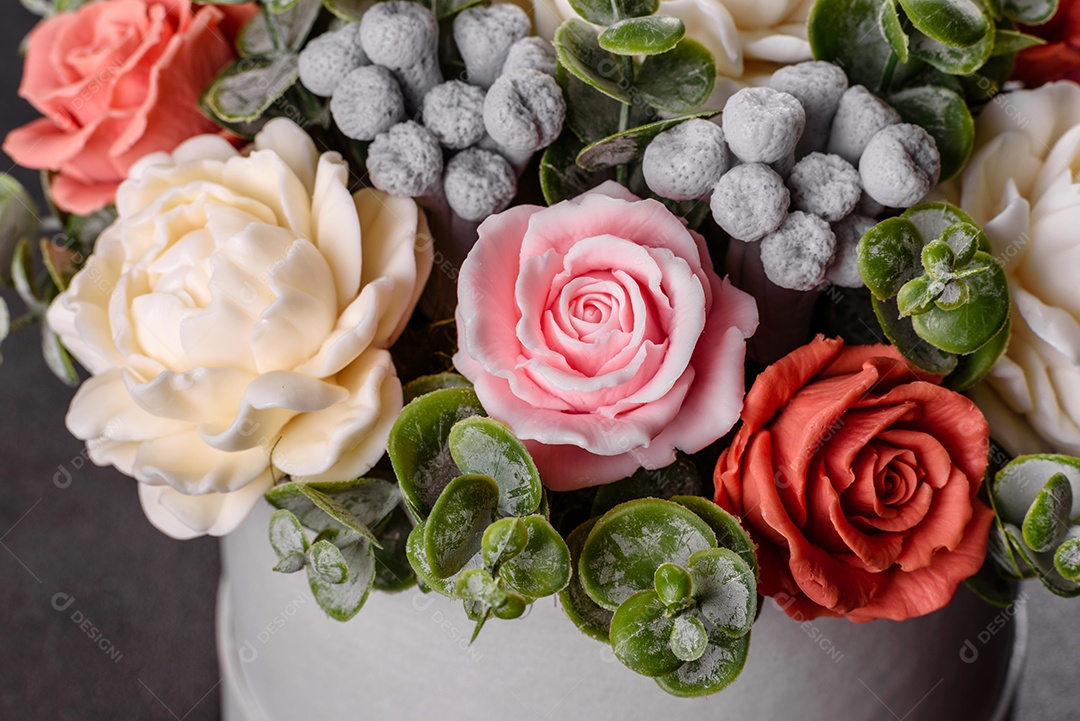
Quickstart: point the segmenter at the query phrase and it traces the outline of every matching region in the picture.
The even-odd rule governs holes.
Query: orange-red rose
[[[1042,26],[1022,28],[1025,32],[1043,38],[1048,44],[1027,49],[1019,54],[1013,77],[1032,87],[1056,80],[1068,79],[1080,82],[1080,4],[1072,0],[1061,0],[1056,14],[1050,22]]]
[[[858,621],[885,618],[900,620],[926,614],[947,605],[961,582],[978,570],[985,556],[992,511],[976,497],[988,462],[989,432],[985,418],[970,400],[937,384],[935,378],[912,372],[893,348],[882,346],[844,347],[842,341],[818,338],[764,370],[750,390],[742,414],[743,423],[730,448],[722,454],[715,471],[716,503],[743,519],[759,548],[762,593],[776,597],[788,614],[801,619],[842,615]]]
[[[188,138],[219,130],[199,111],[198,98],[218,72],[235,57],[233,39],[240,26],[257,11],[254,5],[235,6],[193,5],[191,0],[106,0],[85,4],[78,11],[61,13],[39,24],[30,35],[20,95],[46,116],[10,133],[3,148],[21,166],[55,171],[51,194],[60,209],[87,215],[113,202],[117,187],[135,161],[152,152],[171,151]]]

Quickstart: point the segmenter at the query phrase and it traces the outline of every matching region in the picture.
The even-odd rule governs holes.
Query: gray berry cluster
[[[657,195],[677,201],[708,199],[715,221],[735,240],[760,243],[764,271],[771,282],[785,288],[808,292],[827,282],[844,287],[861,287],[855,250],[860,239],[885,209],[915,206],[937,183],[941,158],[934,139],[920,126],[902,123],[897,111],[861,86],[848,87],[847,76],[838,66],[816,60],[780,69],[766,86],[741,89],[727,101],[720,124],[692,119],[658,135],[645,150],[642,170],[648,187]]]
[[[439,25],[433,13],[419,3],[398,0],[375,3],[358,23],[351,23],[311,40],[300,54],[300,80],[313,94],[330,98],[330,112],[340,132],[357,141],[370,141],[367,168],[372,185],[396,196],[444,198],[454,212],[464,220],[479,221],[508,207],[517,191],[516,165],[524,164],[533,153],[551,144],[561,133],[566,113],[565,101],[555,78],[555,51],[549,42],[530,35],[532,25],[524,11],[509,2],[469,8],[456,15],[453,25],[453,40],[464,62],[467,80],[444,80],[439,62]]]

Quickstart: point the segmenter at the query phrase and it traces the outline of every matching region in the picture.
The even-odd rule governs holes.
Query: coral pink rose
[[[60,13],[38,25],[30,35],[20,95],[46,116],[10,133],[3,150],[22,166],[56,172],[51,192],[58,207],[77,214],[89,214],[113,202],[117,187],[135,161],[153,152],[171,151],[187,138],[220,130],[198,110],[199,97],[218,72],[235,57],[232,38],[256,10],[254,5],[235,6],[193,5],[190,0],[106,0],[88,3],[75,12]]]
[[[788,614],[800,620],[822,616],[846,616],[858,622],[882,618],[901,620],[930,613],[948,604],[961,582],[981,568],[994,513],[976,497],[988,462],[989,432],[985,418],[971,401],[910,370],[893,348],[884,346],[843,347],[843,342],[818,338],[764,370],[748,393],[738,434],[718,462],[715,475],[717,504],[742,517],[757,545],[761,571],[760,592],[775,597]]]
[[[457,317],[460,350],[454,359],[457,368],[474,383],[480,400],[490,415],[508,424],[531,450],[546,486],[558,491],[618,481],[641,467],[655,469],[674,463],[676,449],[694,453],[718,439],[734,425],[743,401],[745,343],[759,320],[754,300],[715,274],[704,240],[658,202],[635,197],[611,181],[592,192],[551,207],[519,206],[486,220],[479,228],[479,239],[461,268]]]

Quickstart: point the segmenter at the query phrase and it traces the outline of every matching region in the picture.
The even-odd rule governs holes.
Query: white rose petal
[[[237,526],[278,474],[342,481],[366,473],[384,453],[389,430],[402,405],[402,392],[388,348],[406,324],[430,272],[433,256],[424,218],[413,201],[366,190],[350,195],[348,167],[337,153],[318,154],[308,135],[288,120],[270,121],[244,155],[216,136],[191,139],[171,154],[157,153],[137,163],[117,194],[118,220],[101,234],[94,255],[49,309],[48,322],[92,376],[74,397],[66,421],[73,434],[86,441],[93,462],[113,466],[138,479],[144,511],[156,527],[177,538],[225,534]]]

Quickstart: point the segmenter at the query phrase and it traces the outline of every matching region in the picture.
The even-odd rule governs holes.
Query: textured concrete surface
[[[0,718],[11,719],[217,719],[219,702],[217,664],[214,650],[213,613],[219,564],[216,541],[175,542],[161,535],[146,522],[139,507],[133,482],[110,469],[99,469],[87,463],[82,446],[65,431],[62,419],[72,392],[49,375],[37,354],[38,336],[30,330],[4,342],[0,382],[0,605],[6,621],[0,646]],[[1031,616],[1030,659],[1019,697],[1017,721],[1063,721],[1080,718],[1080,687],[1075,683],[1080,650],[1080,602],[1055,598],[1038,586],[1027,586]],[[35,116],[29,107],[15,98],[20,66],[16,48],[34,20],[15,0],[4,0],[0,33],[0,135]],[[34,173],[19,173],[25,183],[37,183]],[[1,154],[2,170],[12,164]]]

